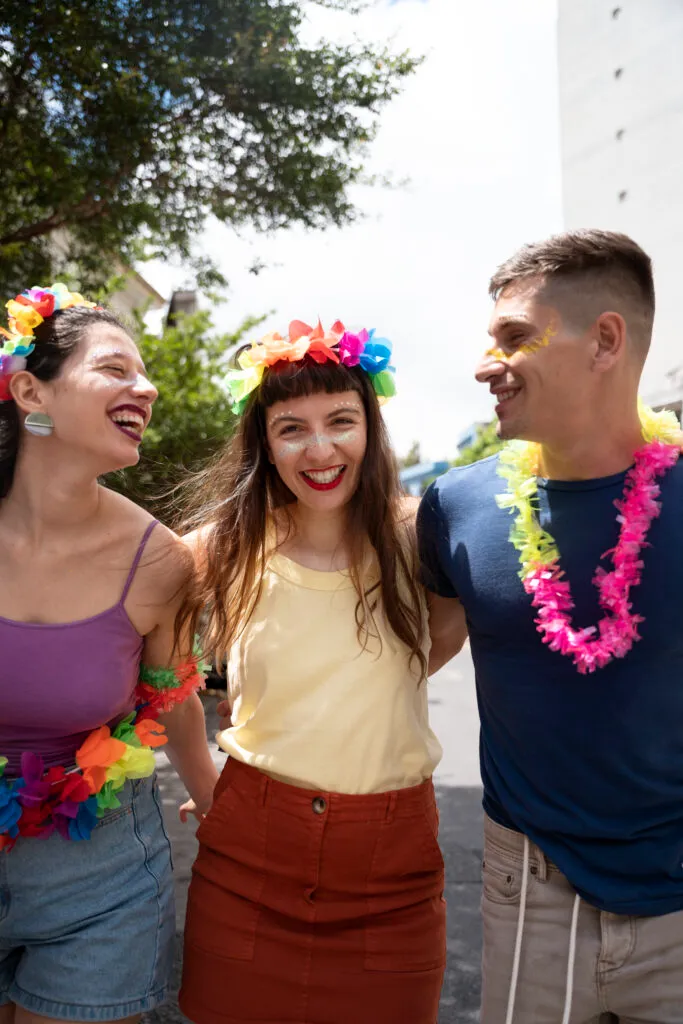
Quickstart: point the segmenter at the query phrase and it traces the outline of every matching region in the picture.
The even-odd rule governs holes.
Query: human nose
[[[134,381],[132,382],[131,389],[136,396],[152,404],[158,399],[158,390],[150,380],[142,374],[137,374]]]
[[[335,447],[334,440],[326,434],[320,433],[316,433],[311,437],[308,447],[308,454],[317,460],[318,462],[323,463],[334,455]]]
[[[479,363],[475,372],[475,379],[480,383],[486,383],[495,378],[502,375],[506,372],[507,366],[504,353],[497,349],[489,349],[484,355]]]

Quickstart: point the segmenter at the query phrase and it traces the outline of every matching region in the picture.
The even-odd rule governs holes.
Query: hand
[[[232,724],[230,704],[227,699],[221,701],[217,704],[216,711],[219,717],[219,726],[221,731],[230,728]]]
[[[194,816],[197,821],[201,822],[206,814],[199,810],[194,800],[189,799],[179,807],[179,817],[182,823],[186,824],[190,816]]]

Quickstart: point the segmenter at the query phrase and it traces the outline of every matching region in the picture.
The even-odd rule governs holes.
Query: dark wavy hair
[[[289,507],[295,499],[268,458],[265,411],[275,403],[319,393],[357,392],[363,402],[367,423],[367,446],[357,488],[348,505],[347,542],[350,553],[350,574],[359,597],[356,613],[359,641],[363,648],[371,635],[378,638],[375,619],[378,603],[393,633],[408,647],[411,663],[417,661],[421,681],[426,675],[427,664],[423,649],[427,626],[417,576],[416,547],[398,477],[398,469],[371,380],[362,369],[328,362],[319,364],[308,356],[296,363],[280,362],[266,370],[259,388],[252,393],[232,439],[204,470],[192,476],[185,485],[188,496],[181,526],[184,531],[206,527],[206,550],[201,562],[196,594],[181,614],[183,628],[197,629],[204,611],[204,648],[222,658],[248,625],[261,593],[275,514],[286,515],[291,530],[293,522]],[[367,580],[368,542],[376,554],[380,573],[379,583]]]
[[[107,310],[77,306],[55,311],[34,329],[35,350],[27,357],[26,369],[41,381],[49,381],[58,377],[67,359],[74,352],[89,330],[95,323],[105,323],[127,331],[117,318]],[[0,499],[4,498],[12,488],[17,457],[21,441],[21,417],[14,401],[0,402]]]

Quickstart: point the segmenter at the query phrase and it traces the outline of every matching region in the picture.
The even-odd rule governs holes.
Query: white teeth
[[[144,418],[141,414],[137,414],[127,410],[126,411],[116,412],[111,414],[111,418],[114,422],[135,430],[142,430],[144,427]]]
[[[330,483],[339,477],[345,467],[344,466],[322,471],[305,471],[304,475],[308,477],[316,483],[325,484]]]
[[[510,391],[499,392],[496,396],[499,402],[501,401],[505,401],[514,396],[518,392],[515,390],[508,390]]]

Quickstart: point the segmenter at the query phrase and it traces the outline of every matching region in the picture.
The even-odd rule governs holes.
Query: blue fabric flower
[[[0,834],[7,834],[13,838],[17,836],[19,831],[17,826],[23,812],[23,808],[19,802],[18,796],[23,784],[20,780],[8,780],[0,777]]]
[[[365,344],[363,352],[360,356],[360,366],[366,373],[376,374],[386,370],[393,372],[394,368],[389,365],[392,352],[392,344],[387,338],[375,338],[375,328],[368,332],[368,339]]]
[[[85,840],[89,839],[92,831],[98,823],[97,809],[98,805],[96,796],[92,796],[80,804],[75,818],[69,822],[68,828],[69,838],[74,841]]]

